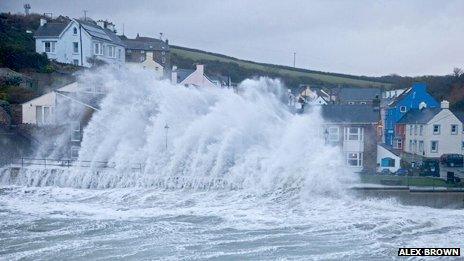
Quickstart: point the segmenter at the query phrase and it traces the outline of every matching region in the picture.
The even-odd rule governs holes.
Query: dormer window
[[[405,113],[407,110],[406,106],[401,106],[400,108],[400,112]]]
[[[77,29],[75,26],[73,29],[73,34],[76,35],[77,35]]]

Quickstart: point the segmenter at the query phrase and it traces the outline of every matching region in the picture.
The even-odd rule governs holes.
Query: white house
[[[302,98],[306,104],[311,105],[327,105],[330,100],[330,95],[323,90],[321,89],[317,89],[311,90],[310,86],[306,86],[300,93],[298,98],[296,99]]]
[[[400,119],[399,123],[405,125],[405,139],[404,150],[405,152],[422,156],[429,158],[437,158],[444,154],[462,154],[464,149],[463,144],[463,125],[459,118],[454,113],[449,110],[449,101],[441,101],[441,108],[432,108],[412,109]]]
[[[377,161],[377,136],[378,138],[377,128],[380,120],[379,109],[371,105],[363,104],[350,105],[344,104],[329,104],[325,106],[321,106],[321,113],[326,122],[325,125],[324,136],[327,144],[339,146],[345,158],[346,165],[354,171],[366,171],[372,173],[376,171]]]
[[[187,69],[179,69],[174,65],[171,74],[171,82],[174,84],[178,84],[183,85],[187,87],[189,86],[204,87],[226,87],[230,86],[230,79],[228,82],[224,81],[225,77],[221,76],[207,76],[204,71],[204,65],[197,64],[195,70]]]
[[[56,91],[52,91],[22,104],[22,124],[35,124],[40,126],[54,124],[55,120],[54,116],[57,103],[57,95],[59,95]],[[58,89],[57,91],[72,93],[77,92],[78,88],[77,82],[74,82]]]
[[[377,145],[377,171],[380,172],[386,169],[393,173],[397,171],[400,167],[401,159],[400,155],[400,151],[392,148],[393,147],[383,144],[379,144],[381,145]]]
[[[61,16],[60,19],[48,22],[43,17],[40,21],[40,26],[37,30],[34,35],[37,53],[45,53],[49,59],[62,63],[74,64],[79,66],[90,67],[100,61],[110,64],[123,64],[125,61],[125,46],[119,37],[115,34],[114,25],[106,21],[101,21],[95,22],[89,19],[84,20],[80,19],[69,19]]]

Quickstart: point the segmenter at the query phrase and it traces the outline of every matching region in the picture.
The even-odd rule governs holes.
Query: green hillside
[[[234,67],[234,65],[244,70],[255,72],[256,75],[265,75],[281,77],[288,81],[297,81],[297,79],[303,80],[298,83],[312,83],[326,85],[345,85],[365,87],[375,87],[390,88],[393,84],[380,81],[370,77],[357,76],[342,74],[322,72],[291,67],[278,65],[261,63],[239,59],[232,57],[214,53],[177,46],[170,46],[173,59],[173,65],[177,65],[190,62],[201,62],[207,65],[206,69],[208,70],[208,64],[212,65],[216,68],[220,62],[227,67]],[[244,72],[243,75],[237,75],[233,81],[240,81],[250,76],[249,73]],[[228,68],[229,72],[233,68]]]

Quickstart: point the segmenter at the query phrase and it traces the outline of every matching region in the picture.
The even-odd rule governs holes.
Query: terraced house
[[[91,67],[94,65],[103,63],[119,65],[125,63],[125,46],[123,42],[115,33],[115,26],[110,22],[100,20],[96,22],[90,19],[71,19],[61,16],[53,21],[48,21],[43,18],[40,21],[40,26],[37,30],[34,35],[37,53],[45,53],[49,59],[62,63],[66,63],[86,67]]]

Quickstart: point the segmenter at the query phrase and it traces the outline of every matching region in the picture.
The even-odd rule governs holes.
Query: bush
[[[25,50],[20,48],[6,47],[0,47],[0,67],[7,67],[16,70],[27,68],[35,69],[39,71],[45,71],[45,68],[50,64],[45,54],[37,54],[39,53],[25,51]]]

